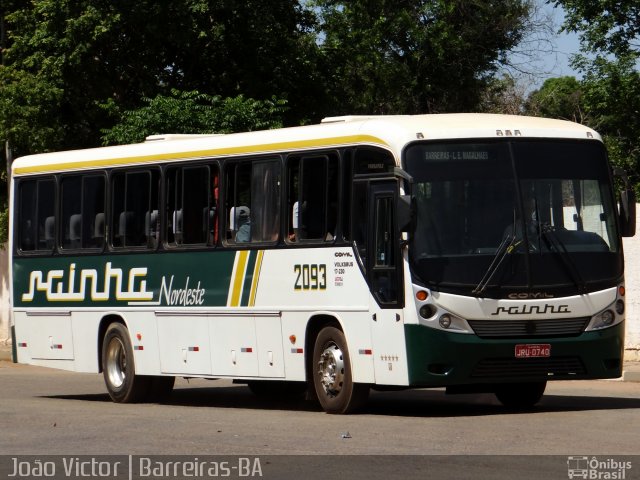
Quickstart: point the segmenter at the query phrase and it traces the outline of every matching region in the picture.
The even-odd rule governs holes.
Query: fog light
[[[612,324],[615,318],[613,313],[611,310],[607,310],[602,313],[601,318],[601,324],[605,326],[608,326]]]
[[[624,303],[622,300],[618,300],[615,305],[616,312],[620,315],[621,315],[624,313],[625,307]]]
[[[451,316],[447,314],[443,314],[439,319],[439,323],[442,328],[447,329],[450,327],[451,323]]]
[[[432,317],[436,314],[436,310],[434,306],[430,305],[424,305],[420,308],[419,313],[421,317],[427,319]]]

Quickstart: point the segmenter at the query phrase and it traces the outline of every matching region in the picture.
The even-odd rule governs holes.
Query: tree
[[[301,119],[317,119],[323,102],[322,78],[316,69],[319,50],[312,29],[314,14],[294,0],[150,0],[97,2],[89,0],[3,0],[0,6],[0,46],[2,57],[0,68],[0,144],[10,143],[14,156],[56,150],[92,147],[101,144],[101,133],[120,121],[123,112],[131,112],[143,106],[146,99],[171,95],[173,89],[190,92],[195,90],[228,99],[228,104],[221,100],[215,104],[227,112],[245,112],[261,123],[261,109],[280,108],[274,98],[288,99],[292,108],[278,111],[278,120],[295,124]],[[241,125],[231,118],[229,125]],[[5,200],[0,192],[0,204]]]
[[[4,64],[0,70],[0,104],[11,108],[0,111],[0,140],[11,140],[17,155],[50,150],[90,147],[100,144],[100,131],[113,125],[120,117],[120,112],[141,107],[141,99],[167,94],[173,89],[188,91],[194,90],[224,97],[244,96],[257,99],[286,98],[293,106],[287,119],[316,117],[317,105],[322,101],[320,77],[314,67],[318,49],[311,31],[314,16],[295,0],[187,0],[157,1],[153,0],[97,2],[89,0],[32,0],[2,8],[7,34],[3,54]]]
[[[605,142],[609,150],[609,155],[613,163],[624,168],[628,172],[630,179],[635,185],[636,190],[640,195],[640,73],[637,69],[635,58],[631,56],[612,61],[601,58],[596,59],[586,72],[583,83],[585,102],[589,115],[592,119],[592,126],[604,135]]]
[[[564,30],[579,33],[584,51],[589,52],[595,51],[612,54],[616,56],[637,55],[640,48],[640,4],[635,0],[552,0],[551,2],[554,6],[563,8],[565,12]]]
[[[583,87],[585,108],[591,118],[590,124],[603,134],[612,162],[626,169],[640,194],[640,74],[637,63],[640,56],[640,3],[634,0],[552,0],[553,5],[563,7],[566,13],[563,29],[580,33],[582,55],[577,55],[573,60],[574,66],[584,73]]]
[[[530,3],[524,0],[489,1],[479,0],[434,0],[427,2],[420,0],[370,0],[366,1],[316,0],[315,4],[319,10],[322,51],[332,74],[329,88],[337,111],[354,113],[421,113],[472,110],[478,106],[484,88],[501,62],[505,61],[507,52],[519,42],[524,32],[525,21],[530,12]]]
[[[525,112],[530,115],[540,116],[567,120],[580,123],[586,123],[585,110],[583,103],[583,90],[581,84],[575,77],[569,76],[547,79],[543,84],[541,88],[530,93],[525,104]]]
[[[260,101],[246,98],[242,96],[223,98],[200,93],[196,91],[184,92],[173,90],[170,96],[159,95],[152,99],[144,98],[146,105],[140,108],[123,113],[121,122],[103,132],[103,144],[120,144],[142,142],[148,135],[166,133],[204,134],[209,133],[229,133],[282,127],[282,116],[285,111],[285,101],[275,99]]]
[[[525,102],[525,94],[526,86],[521,82],[517,81],[514,77],[505,74],[501,77],[494,78],[489,82],[484,90],[480,106],[480,111],[488,113],[517,115],[523,113],[523,106]]]

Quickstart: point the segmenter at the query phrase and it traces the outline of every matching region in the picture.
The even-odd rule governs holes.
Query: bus
[[[625,296],[621,237],[635,234],[635,197],[624,174],[610,165],[600,136],[588,127],[566,121],[485,114],[442,114],[438,115],[330,117],[316,125],[223,135],[159,135],[138,144],[33,155],[14,160],[11,181],[12,324],[17,362],[80,372],[102,373],[110,397],[117,402],[160,401],[172,392],[175,377],[224,378],[247,384],[257,394],[279,397],[307,394],[328,413],[349,413],[364,405],[371,389],[444,388],[450,393],[491,392],[508,408],[530,408],[540,400],[549,380],[620,378],[623,364]]]

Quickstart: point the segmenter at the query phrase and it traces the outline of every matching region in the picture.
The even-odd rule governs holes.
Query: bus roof
[[[431,114],[427,115],[377,116],[347,116],[325,118],[322,124],[224,135],[169,135],[153,136],[152,141],[136,144],[39,154],[18,158],[13,162],[12,171],[14,176],[145,164],[173,160],[224,157],[332,148],[350,145],[375,145],[391,150],[399,164],[400,151],[407,143],[418,140],[431,140],[504,137],[543,138],[602,139],[595,131],[585,126],[571,122],[533,117],[489,114]]]

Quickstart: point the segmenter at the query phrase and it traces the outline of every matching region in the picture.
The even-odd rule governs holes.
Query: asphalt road
[[[361,414],[345,416],[327,415],[310,402],[258,399],[244,386],[224,380],[178,380],[173,395],[167,404],[124,405],[111,403],[100,375],[72,373],[0,361],[0,450],[6,463],[11,455],[188,455],[242,455],[263,459],[263,478],[317,478],[307,472],[316,472],[319,478],[373,478],[567,478],[567,457],[576,455],[603,458],[614,456],[634,462],[634,468],[627,471],[625,479],[640,478],[640,453],[640,383],[615,381],[551,382],[537,409],[523,414],[505,411],[491,395],[446,395],[440,390],[420,390],[396,392],[373,392],[367,407]]]

